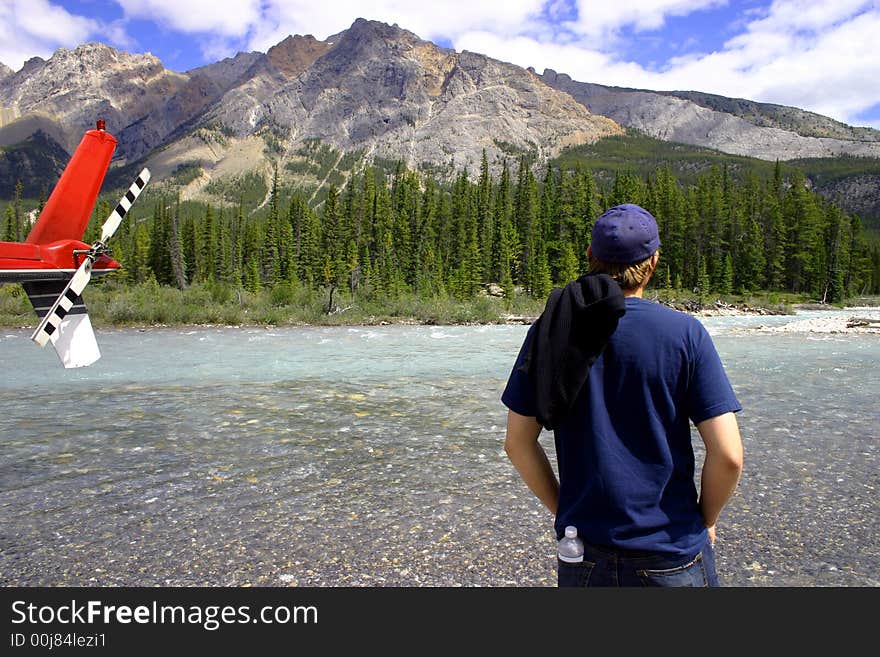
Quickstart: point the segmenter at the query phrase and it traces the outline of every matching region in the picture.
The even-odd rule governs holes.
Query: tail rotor
[[[82,253],[84,260],[33,333],[31,339],[40,346],[45,346],[60,327],[75,302],[91,279],[91,269],[96,259],[108,251],[107,243],[115,233],[130,208],[150,179],[150,171],[144,168],[103,224],[100,239]]]

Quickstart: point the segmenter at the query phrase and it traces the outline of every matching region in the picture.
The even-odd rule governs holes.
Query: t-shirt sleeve
[[[696,322],[693,340],[694,357],[688,389],[688,415],[695,425],[708,419],[730,412],[739,412],[742,407],[734,392],[723,367],[722,362],[710,335],[700,323]]]
[[[529,417],[534,417],[537,412],[531,380],[525,372],[521,371],[520,367],[523,363],[534,329],[534,323],[527,333],[501,398],[502,403],[509,409],[518,414]]]

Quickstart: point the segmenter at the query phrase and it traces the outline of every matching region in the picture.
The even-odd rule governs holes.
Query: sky
[[[310,34],[321,40],[348,28],[359,17],[397,25],[441,46],[477,52],[541,72],[549,68],[583,82],[655,90],[693,90],[803,108],[857,126],[880,127],[880,0],[433,0],[424,3],[411,0],[23,0],[0,0],[0,61],[16,71],[33,55],[47,59],[60,47],[70,49],[89,41],[99,41],[131,53],[151,52],[169,69],[182,72],[245,51],[265,51],[289,35]]]

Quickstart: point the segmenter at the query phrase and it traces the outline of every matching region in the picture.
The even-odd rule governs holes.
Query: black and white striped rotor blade
[[[111,238],[118,228],[122,220],[136,199],[150,179],[151,174],[147,168],[144,168],[117,205],[103,225],[100,242],[104,244]]]
[[[92,260],[87,257],[77,270],[62,292],[51,307],[35,330],[31,337],[33,341],[42,347],[46,344],[57,330],[90,280],[91,276]]]

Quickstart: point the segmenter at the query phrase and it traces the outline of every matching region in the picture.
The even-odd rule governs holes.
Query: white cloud
[[[51,4],[48,0],[3,0],[0,4],[0,61],[14,70],[21,68],[25,61],[35,56],[47,58],[59,47],[73,48],[87,41],[100,31],[100,23],[95,20],[71,14],[64,9]]]
[[[880,50],[875,46],[880,30],[880,12],[875,5],[870,11],[854,13],[874,3],[854,2],[836,4],[796,0],[792,2],[775,1],[768,16],[749,25],[746,32],[728,41],[722,51],[701,57],[672,61],[667,69],[653,78],[657,88],[694,89],[805,108],[850,123],[863,111],[880,102]],[[840,11],[847,4],[849,15]]]
[[[265,50],[292,34],[311,34],[320,40],[345,30],[358,18],[376,19],[388,23],[394,23],[427,39],[450,37],[466,29],[495,29],[511,35],[537,17],[545,0],[506,0],[502,6],[495,2],[472,0],[435,0],[429,4],[407,0],[377,0],[366,5],[362,0],[334,0],[330,2],[316,2],[312,0],[205,0],[187,0],[185,10],[181,10],[181,0],[116,0],[129,18],[151,19],[172,29],[194,35],[203,40],[202,50],[215,57],[231,55],[238,49]]]
[[[335,0],[331,3],[317,3],[312,0],[269,0],[265,4],[264,22],[255,32],[250,44],[253,49],[265,50],[290,34],[310,34],[322,39],[346,29],[358,18],[378,20],[391,24],[395,23],[425,39],[450,38],[468,29],[490,29],[511,36],[534,21],[540,13],[544,0],[506,0],[503,4],[474,0],[434,0],[430,2],[414,2],[410,0],[377,0],[366,5],[361,0]]]
[[[567,23],[568,28],[581,35],[594,39],[607,40],[613,38],[618,31],[625,27],[631,27],[637,32],[655,30],[663,26],[668,16],[683,16],[697,11],[728,4],[726,0],[577,0],[578,18]]]
[[[260,0],[237,0],[231,1],[207,0],[136,0],[115,0],[124,10],[127,17],[154,20],[175,30],[187,33],[209,33],[229,37],[241,37],[262,20]]]

